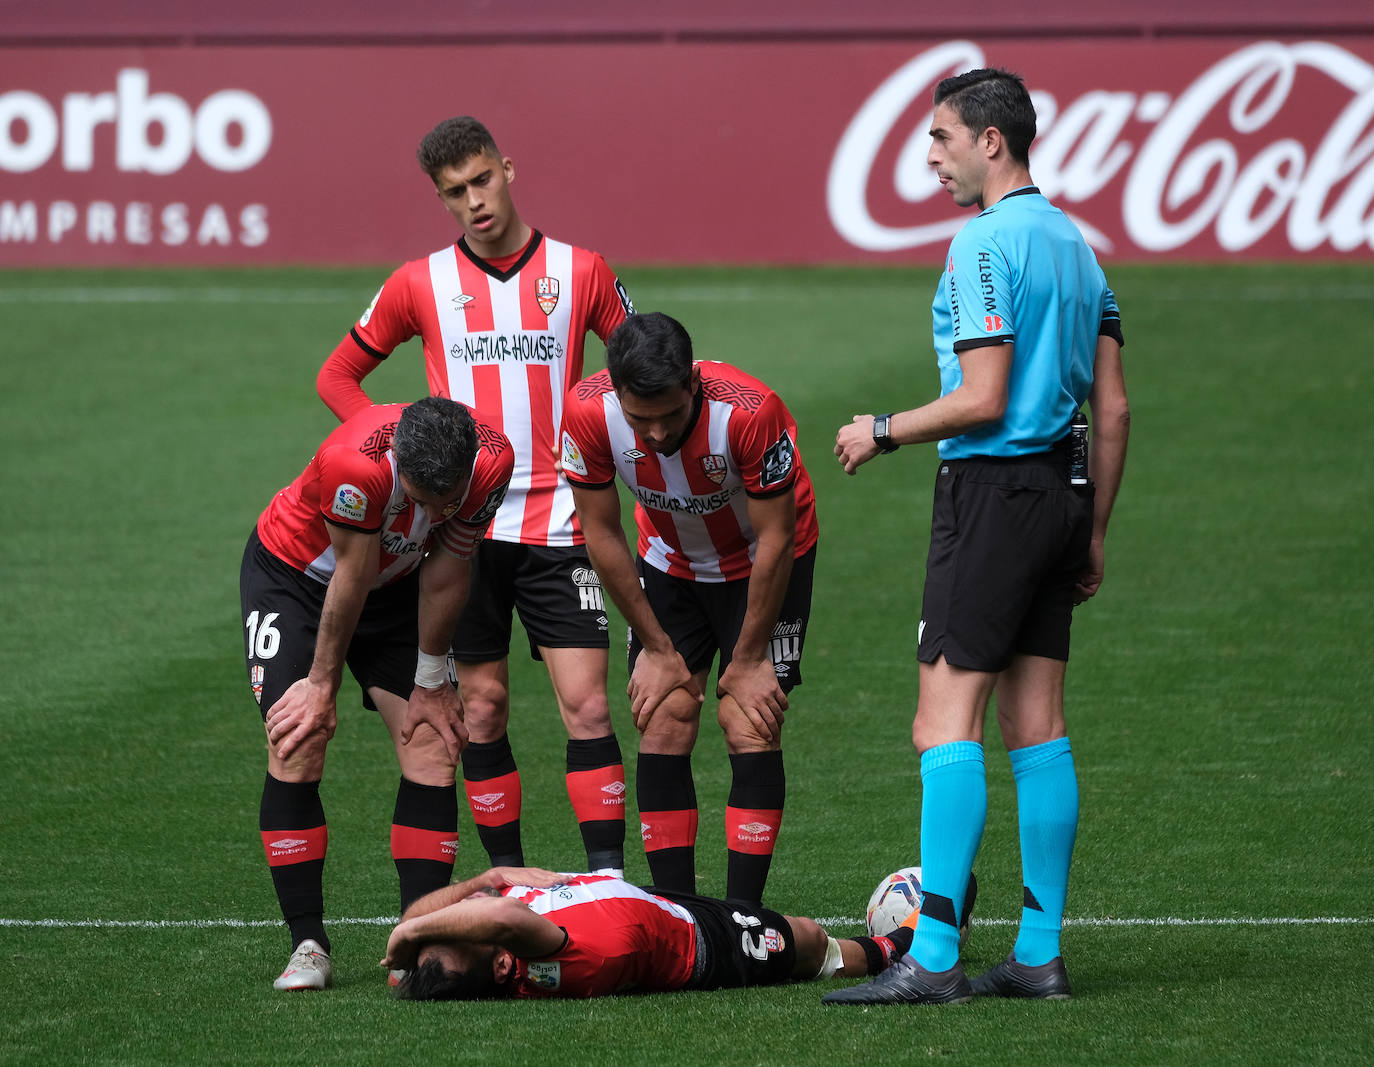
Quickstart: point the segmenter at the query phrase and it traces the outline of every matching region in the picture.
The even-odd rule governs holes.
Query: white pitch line
[[[1067,927],[1102,928],[1133,927],[1250,927],[1319,925],[1340,926],[1374,925],[1374,917],[1325,916],[1321,917],[1234,917],[1200,918],[1165,917],[1155,918],[1067,918],[1063,924]],[[79,929],[205,929],[274,928],[283,924],[279,919],[244,920],[231,918],[198,920],[28,919],[0,918],[0,928]],[[329,925],[354,926],[391,926],[399,921],[395,916],[349,917],[330,919]],[[841,916],[817,918],[817,922],[829,928],[862,926],[863,919]],[[1002,918],[984,918],[974,915],[974,926],[1015,926],[1020,919]]]
[[[322,305],[366,300],[367,294],[342,285],[338,290],[225,287],[180,288],[151,286],[30,287],[0,288],[0,304],[237,304]],[[775,300],[814,299],[816,287],[857,289],[869,292],[891,287],[889,278],[811,281],[804,284],[755,287],[722,285],[714,286],[645,283],[634,290],[641,303],[671,301],[736,303]],[[1259,303],[1328,301],[1374,303],[1374,287],[1362,285],[1290,286],[1253,285],[1236,288],[1178,288],[1153,291],[1149,299],[1174,302],[1254,302]]]

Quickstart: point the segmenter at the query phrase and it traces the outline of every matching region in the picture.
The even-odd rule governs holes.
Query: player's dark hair
[[[416,1000],[473,1000],[507,998],[513,995],[513,982],[498,983],[490,967],[478,968],[467,971],[447,970],[438,959],[432,958],[409,970],[396,989],[396,996],[401,999]]]
[[[666,314],[652,312],[629,316],[611,335],[606,344],[606,364],[613,386],[617,392],[625,391],[639,397],[654,397],[671,388],[690,388],[693,354],[691,338],[681,323]]]
[[[976,136],[990,127],[995,127],[1001,132],[1011,157],[1020,164],[1028,164],[1029,147],[1036,135],[1036,115],[1030,96],[1022,78],[1016,74],[1000,68],[981,68],[944,79],[938,83],[934,93],[934,105],[948,104],[959,117],[961,123]]]
[[[427,493],[442,495],[451,492],[472,470],[478,446],[476,424],[467,408],[449,399],[430,396],[411,404],[404,409],[393,434],[391,446],[399,470],[415,487]]]
[[[435,181],[446,167],[462,164],[472,157],[487,153],[499,159],[500,153],[492,135],[482,123],[470,116],[461,116],[447,119],[437,125],[423,138],[417,151],[417,159],[422,169]]]

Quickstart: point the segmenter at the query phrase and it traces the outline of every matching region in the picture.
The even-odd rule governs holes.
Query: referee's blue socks
[[[946,971],[958,962],[960,916],[970,875],[984,829],[987,807],[985,760],[982,745],[973,741],[956,741],[928,749],[921,757],[922,799],[920,852],[922,873],[922,904],[910,953],[921,966],[932,972]]]
[[[1040,966],[1060,955],[1060,939],[1071,857],[1076,835],[1079,806],[1075,767],[1067,736],[1049,742],[1008,752],[1016,785],[1024,890],[1024,900],[1020,928],[1013,952],[1016,961],[1029,966]]]

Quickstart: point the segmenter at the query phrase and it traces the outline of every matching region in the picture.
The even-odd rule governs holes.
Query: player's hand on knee
[[[681,689],[693,699],[698,709],[704,700],[704,692],[700,683],[691,672],[680,654],[674,648],[662,653],[643,649],[637,658],[627,686],[632,715],[637,729],[642,733],[662,703],[674,690]]]
[[[297,680],[272,706],[265,717],[267,737],[275,755],[280,761],[286,761],[302,745],[312,738],[320,738],[324,743],[333,737],[337,724],[335,693],[331,685],[313,681],[308,677]]]
[[[463,705],[457,690],[445,680],[436,688],[427,688],[417,685],[412,690],[400,732],[402,744],[409,744],[420,724],[427,724],[438,734],[451,761],[455,766],[468,743],[469,735],[463,719]]]

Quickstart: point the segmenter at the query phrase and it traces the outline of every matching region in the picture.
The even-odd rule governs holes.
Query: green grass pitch
[[[328,994],[284,996],[269,988],[288,951],[255,828],[265,743],[242,668],[236,585],[242,544],[269,495],[296,475],[334,421],[313,392],[316,368],[371,298],[386,269],[1,273],[0,428],[4,445],[0,635],[0,1062],[273,1063],[842,1064],[947,1060],[986,1063],[1360,1063],[1374,1046],[1369,974],[1374,942],[1374,755],[1369,712],[1374,593],[1374,263],[1284,266],[1139,266],[1108,270],[1123,307],[1133,428],[1126,480],[1111,528],[1104,591],[1077,613],[1067,701],[1083,804],[1064,945],[1077,996],[1067,1004],[978,1003],[956,1010],[821,1010],[823,983],[750,991],[539,1004],[415,1005],[394,1002],[376,965],[398,901],[386,842],[397,773],[383,733],[346,682],[323,791],[332,837],[325,882],[339,986]],[[854,413],[906,407],[936,394],[928,311],[935,269],[623,270],[638,307],[674,313],[692,330],[700,357],[731,360],[776,386],[795,413],[818,494],[822,539],[805,674],[787,723],[788,810],[769,886],[770,904],[855,932],[869,891],[887,871],[917,860],[918,762],[908,739],[915,694],[913,655],[935,450],[909,447],[846,478],[830,453],[836,428]],[[516,655],[511,733],[524,778],[526,855],[545,866],[576,869],[582,852],[562,783],[563,738],[543,670]],[[1011,776],[994,728],[988,737],[990,820],[977,865],[982,892],[965,963],[977,971],[1008,951],[1021,898]],[[722,891],[726,759],[709,711],[694,762],[702,808],[700,889]],[[414,341],[367,382],[377,399],[409,401],[425,389]],[[612,705],[631,776],[636,739],[623,698],[624,664],[612,655]],[[485,865],[469,816],[463,813],[460,871]],[[632,830],[628,876],[648,877]]]

